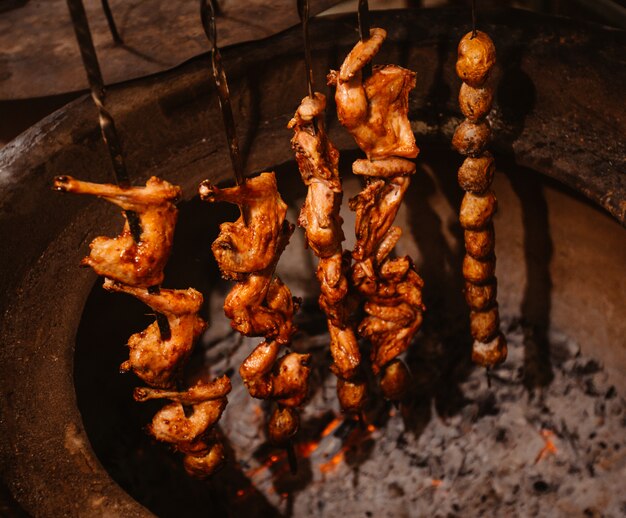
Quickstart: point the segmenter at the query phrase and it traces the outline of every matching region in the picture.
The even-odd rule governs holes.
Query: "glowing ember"
[[[344,455],[346,448],[344,447],[327,462],[319,466],[319,470],[323,473],[328,473],[332,471],[343,461]]]
[[[558,451],[552,439],[554,437],[554,433],[547,429],[541,429],[540,434],[544,440],[545,444],[537,456],[535,460],[535,464],[539,462],[542,459],[550,455],[556,455],[557,451]]]

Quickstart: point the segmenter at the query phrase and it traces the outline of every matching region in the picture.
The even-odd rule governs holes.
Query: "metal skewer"
[[[108,25],[110,32],[115,44],[120,45],[124,43],[118,32],[116,25],[108,0],[101,0],[102,8],[106,17]]]
[[[360,41],[364,41],[370,38],[370,17],[368,0],[359,0],[358,5],[358,20]],[[362,70],[362,76],[364,79],[372,75],[372,66],[370,61]]]
[[[113,118],[105,107],[105,87],[82,0],[66,0],[69,10],[91,92],[91,96],[99,112],[99,123],[103,140],[109,152],[113,168],[113,172],[116,183],[121,187],[130,187],[130,179],[126,167],[118,135]],[[127,210],[124,213],[128,222],[133,239],[139,244],[142,232],[139,217],[135,211]],[[166,340],[170,338],[171,332],[167,318],[160,313],[156,313],[156,317],[162,339]],[[159,293],[160,289],[157,285],[147,289],[151,294]],[[103,0],[103,9],[105,0]]]
[[[226,76],[217,42],[217,32],[215,18],[215,9],[212,2],[205,0],[200,0],[200,10],[202,25],[205,33],[211,45],[211,61],[213,74],[218,92],[218,96],[228,143],[233,170],[237,185],[242,185],[244,182],[243,170],[240,156],[239,145],[230,99],[230,94]]]
[[[476,0],[472,0],[472,5],[471,9],[472,17],[472,34],[471,39],[475,38],[477,34],[476,25]]]
[[[314,91],[314,85],[312,67],[310,44],[308,28],[309,14],[309,0],[297,0],[298,13],[302,24],[306,72],[309,96],[313,99]]]
[[[91,96],[99,112],[99,123],[103,140],[108,149],[112,164],[115,181],[121,187],[130,187],[130,181],[123,156],[119,139],[112,116],[105,107],[105,89],[99,64],[90,31],[82,0],[66,0],[70,13],[75,33],[91,92]],[[125,211],[132,235],[136,242],[140,241],[141,230],[138,215],[133,211]]]

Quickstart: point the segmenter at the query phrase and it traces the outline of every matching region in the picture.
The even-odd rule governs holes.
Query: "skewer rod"
[[[309,17],[309,0],[297,0],[298,12],[302,25],[306,72],[309,96],[313,100],[314,90],[314,84],[313,77],[311,53],[308,27]]]
[[[476,0],[472,0],[471,12],[472,14],[472,38],[476,37],[477,32],[476,31]]]
[[[368,0],[359,0],[358,5],[358,16],[359,30],[360,40],[363,41],[369,39],[370,35],[370,21]]]
[[[130,180],[122,153],[120,142],[112,116],[105,107],[105,89],[99,64],[82,0],[66,0],[69,10],[91,92],[91,96],[99,112],[99,123],[103,140],[109,153],[112,164],[115,181],[121,187],[130,187]],[[137,243],[140,239],[141,231],[138,215],[133,211],[125,211],[133,237]]]
[[[119,34],[108,0],[101,0],[102,8],[105,15],[110,32],[113,39],[115,43],[119,45],[124,43]]]
[[[358,5],[358,20],[360,41],[364,41],[370,38],[370,17],[368,0],[359,0]],[[372,70],[372,66],[370,61],[362,70],[363,78],[371,77]]]
[[[215,10],[212,2],[205,0],[200,0],[201,21],[205,33],[211,45],[211,62],[213,75],[217,89],[219,102],[221,110],[228,143],[233,170],[237,185],[243,185],[244,179],[240,155],[239,143],[234,120],[226,74],[223,65],[220,52],[217,43],[217,34],[215,18]]]

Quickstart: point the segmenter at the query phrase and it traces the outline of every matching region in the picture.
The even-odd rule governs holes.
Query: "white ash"
[[[626,470],[626,446],[624,398],[611,387],[601,366],[580,354],[580,348],[563,333],[549,334],[554,379],[548,386],[531,394],[523,384],[524,356],[524,334],[519,324],[511,324],[508,329],[509,355],[506,363],[491,372],[491,389],[483,369],[473,369],[459,387],[465,402],[457,413],[443,419],[428,396],[416,404],[421,407],[422,419],[403,419],[401,412],[383,403],[373,404],[367,418],[382,425],[369,433],[356,430],[357,440],[333,469],[319,469],[342,449],[343,440],[332,433],[320,440],[321,427],[338,414],[334,377],[328,370],[328,335],[300,333],[292,346],[295,350],[314,354],[313,391],[309,402],[302,412],[302,429],[298,442],[320,441],[310,457],[300,460],[300,472],[295,476],[289,475],[284,455],[269,469],[262,469],[270,456],[281,452],[267,445],[264,431],[268,404],[250,398],[236,370],[260,339],[239,338],[218,316],[223,295],[216,289],[212,298],[214,321],[204,342],[211,344],[206,353],[214,374],[233,369],[233,388],[226,411],[220,423],[236,458],[212,483],[225,488],[224,497],[234,516],[329,516],[398,517],[507,516],[625,516],[626,496],[621,490]],[[415,348],[423,347],[432,337],[419,336]],[[322,316],[319,320],[307,327],[324,329]],[[547,449],[547,439],[551,440],[557,451]]]

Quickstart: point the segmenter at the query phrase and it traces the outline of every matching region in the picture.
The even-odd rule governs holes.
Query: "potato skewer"
[[[457,151],[466,157],[458,172],[458,183],[465,192],[460,209],[460,223],[463,229],[466,253],[463,263],[463,273],[465,280],[465,298],[470,309],[470,328],[473,339],[472,358],[474,362],[489,369],[505,360],[507,353],[506,339],[500,330],[497,300],[497,281],[495,275],[495,234],[492,220],[497,208],[497,200],[490,188],[494,176],[495,164],[493,156],[487,151],[491,130],[487,117],[491,109],[493,97],[493,88],[488,79],[496,60],[495,46],[487,34],[474,29],[462,37],[458,47],[457,74],[463,82],[459,95],[459,105],[466,119],[458,127],[453,137],[452,144]]]

